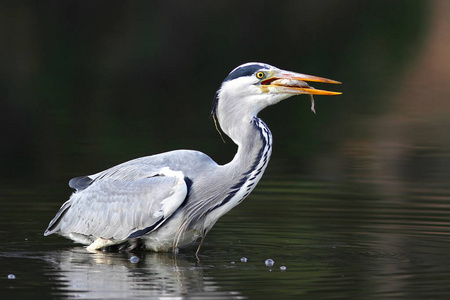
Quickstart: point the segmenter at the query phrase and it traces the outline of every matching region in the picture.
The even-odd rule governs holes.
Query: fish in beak
[[[315,82],[337,84],[341,84],[341,82],[321,77],[287,71],[281,70],[274,70],[269,72],[265,78],[260,83],[260,87],[263,92],[269,93],[304,94],[309,94],[311,99],[311,109],[315,114],[313,95],[338,95],[343,93],[338,92],[316,89],[306,82]]]

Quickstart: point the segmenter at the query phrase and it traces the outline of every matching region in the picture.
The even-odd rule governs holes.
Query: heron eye
[[[256,77],[259,79],[263,79],[265,77],[265,73],[261,71],[260,71],[256,73]]]

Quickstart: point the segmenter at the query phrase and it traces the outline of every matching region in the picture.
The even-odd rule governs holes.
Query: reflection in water
[[[222,298],[227,299],[241,298],[237,292],[220,292],[216,282],[204,276],[202,267],[198,267],[195,262],[190,262],[182,257],[164,253],[138,253],[139,263],[132,263],[129,259],[133,254],[109,253],[88,253],[82,248],[72,249],[49,254],[48,258],[52,263],[52,269],[46,273],[53,280],[59,282],[55,295],[66,295],[79,298],[92,298],[111,299],[115,298],[128,299],[132,298],[164,296],[179,297],[184,295],[208,297],[218,299]]]

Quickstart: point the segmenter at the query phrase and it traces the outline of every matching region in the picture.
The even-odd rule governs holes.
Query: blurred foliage
[[[136,157],[179,148],[200,149],[222,163],[232,158],[235,148],[231,142],[222,143],[208,117],[212,99],[223,78],[236,66],[247,61],[263,61],[285,69],[341,80],[344,85],[330,87],[344,92],[343,96],[330,98],[316,97],[317,116],[310,113],[308,97],[299,97],[263,111],[261,115],[273,132],[275,139],[275,168],[282,168],[285,160],[306,161],[320,149],[332,147],[345,132],[341,120],[351,119],[355,113],[379,114],[389,105],[378,95],[380,86],[387,88],[394,85],[410,59],[415,55],[426,32],[427,1],[287,1],[279,2],[261,1],[182,1],[176,3],[160,1],[18,1],[4,2],[0,11],[0,90],[2,97],[0,104],[0,124],[3,131],[0,149],[0,177],[63,178],[95,172],[117,163]]]

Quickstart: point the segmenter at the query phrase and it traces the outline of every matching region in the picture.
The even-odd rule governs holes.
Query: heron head
[[[236,68],[226,77],[217,93],[213,103],[212,114],[213,118],[221,123],[232,116],[235,116],[241,119],[256,116],[260,111],[266,107],[277,103],[292,96],[301,94],[320,95],[337,95],[342,93],[316,89],[310,86],[307,82],[318,82],[340,84],[340,82],[329,79],[283,70],[267,64],[254,62],[244,64]]]

